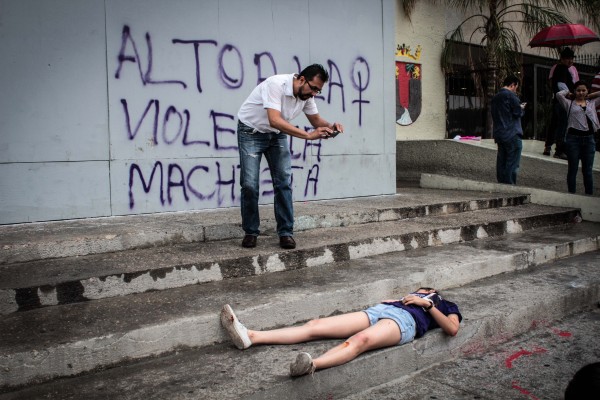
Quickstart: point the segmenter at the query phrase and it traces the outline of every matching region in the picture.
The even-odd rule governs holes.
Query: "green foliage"
[[[495,71],[495,77],[494,88],[506,76],[510,74],[515,75],[520,71],[520,61],[518,55],[522,50],[519,36],[514,27],[514,23],[522,23],[526,33],[531,36],[546,26],[569,22],[560,10],[561,4],[554,4],[555,8],[539,5],[539,1],[533,0],[525,0],[519,3],[512,3],[501,0],[478,1],[474,0],[448,0],[453,6],[468,12],[464,7],[473,6],[476,2],[479,10],[487,5],[486,13],[474,13],[468,17],[457,27],[447,35],[447,41],[442,52],[442,67],[446,73],[453,70],[453,63],[459,42],[465,42],[463,30],[467,23],[474,23],[475,27],[469,34],[467,42],[472,43],[474,36],[478,33],[482,36],[479,45],[484,47],[484,59],[479,61],[487,72]],[[470,51],[470,65],[479,64],[472,60],[472,55]],[[554,3],[563,3],[561,0]]]
[[[564,13],[568,10],[575,10],[582,14],[594,29],[600,30],[600,0],[432,0],[427,0],[431,4],[442,4],[450,8],[464,12],[466,18],[454,29],[447,33],[441,59],[441,66],[445,73],[451,73],[460,60],[464,65],[464,54],[460,53],[467,43],[467,65],[487,104],[499,87],[501,81],[508,75],[518,75],[521,69],[520,54],[522,50],[519,35],[515,30],[522,27],[527,36],[532,37],[544,27],[569,22]],[[397,0],[409,18],[417,4],[417,0]],[[491,122],[488,120],[487,135],[491,134]],[[480,43],[474,43],[474,37],[481,37]],[[473,47],[481,47],[482,51],[473,52]],[[463,31],[470,26],[475,26],[470,32]],[[481,87],[480,82],[485,82],[485,87]],[[426,2],[422,0],[419,4]]]

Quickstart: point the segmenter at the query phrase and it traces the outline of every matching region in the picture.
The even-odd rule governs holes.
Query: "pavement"
[[[568,383],[579,369],[587,364],[600,362],[600,341],[597,336],[600,331],[600,307],[594,309],[578,313],[559,320],[538,321],[532,330],[486,352],[475,352],[448,362],[444,362],[400,379],[345,398],[345,400],[428,400],[432,399],[455,400],[473,399],[488,400],[554,400],[562,400]],[[597,393],[590,393],[589,399],[596,398]]]
[[[415,141],[400,141],[396,143],[396,176],[398,180],[412,180],[418,182],[422,174],[432,174],[449,176],[489,183],[496,183],[496,162],[497,148],[492,140],[468,141],[442,140],[417,140]],[[517,179],[517,187],[534,188],[567,194],[567,186],[566,181],[568,162],[564,160],[542,155],[544,143],[536,140],[524,140],[522,154]],[[595,184],[593,197],[597,200],[600,195],[600,166],[600,156],[595,156],[593,172]],[[576,190],[577,194],[584,196],[584,190],[582,174],[578,172]]]
[[[563,164],[567,162],[566,160],[558,159],[554,157],[554,150],[552,150],[551,156],[543,155],[545,145],[544,141],[528,139],[524,139],[523,144],[522,155],[528,157],[544,160],[554,163]],[[497,145],[495,144],[493,139],[484,139],[480,140],[466,140],[460,142],[470,145],[483,147],[495,150],[497,150]],[[594,160],[593,168],[600,171],[600,156],[596,156]]]

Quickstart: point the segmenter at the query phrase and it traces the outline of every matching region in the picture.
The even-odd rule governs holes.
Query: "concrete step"
[[[578,215],[577,209],[526,204],[517,206],[481,209],[467,212],[423,216],[404,220],[400,224],[396,219],[364,224],[306,230],[294,235],[299,244],[294,251],[279,249],[277,236],[261,235],[255,249],[241,249],[239,238],[219,241],[175,245],[118,252],[7,264],[0,266],[0,315],[47,306],[80,302],[155,290],[160,290],[239,277],[259,275],[308,267],[313,267],[390,252],[454,243],[524,231],[534,228],[569,223]],[[441,209],[449,209],[444,206],[435,207]],[[428,205],[424,210],[432,210]]]
[[[435,286],[443,289],[465,285],[477,280],[515,270],[520,270],[566,257],[600,249],[600,224],[584,222],[544,228],[439,247],[426,247],[407,252],[397,252],[327,264],[320,267],[291,270],[284,273],[243,277],[174,289],[38,309],[6,315],[0,326],[0,387],[22,385],[63,376],[68,376],[137,359],[175,351],[183,348],[209,346],[226,340],[218,322],[218,313],[222,304],[230,303],[237,309],[239,317],[252,328],[263,329],[292,324],[318,316],[360,309],[384,299],[400,295],[420,285]],[[582,288],[588,285],[582,275]]]
[[[300,350],[318,354],[335,345],[339,341],[322,341],[290,346],[257,346],[241,352],[228,343],[172,353],[165,356],[99,372],[25,388],[0,395],[1,400],[53,398],[58,399],[143,399],[154,398],[185,399],[325,399],[340,398],[410,374],[460,355],[486,351],[542,323],[555,320],[579,311],[593,308],[600,298],[600,250],[538,266],[520,265],[516,271],[495,275],[443,291],[444,296],[459,303],[464,319],[457,337],[447,337],[437,329],[408,344],[370,352],[345,365],[317,372],[313,375],[292,379],[287,376],[289,363]],[[428,254],[432,249],[424,249],[413,252],[410,258],[407,253],[374,257],[363,276],[354,275],[352,281],[362,283],[353,288],[347,288],[348,295],[344,298],[338,295],[339,290],[324,282],[319,283],[302,280],[305,296],[287,296],[275,288],[268,298],[281,297],[279,303],[264,304],[264,300],[250,296],[238,297],[232,292],[229,300],[237,299],[237,310],[243,322],[254,328],[289,324],[291,313],[302,319],[304,315],[326,315],[349,308],[359,309],[358,304],[375,302],[391,294],[398,294],[420,283],[442,280],[448,276],[456,279],[487,268],[493,275],[498,263],[502,264],[514,240],[489,239],[481,242],[496,256],[486,262],[488,267],[472,265],[470,252],[476,249],[473,243],[449,246],[436,252],[457,248],[455,259],[444,253],[433,256]],[[532,232],[518,235],[517,247],[535,248]],[[372,287],[364,291],[367,277],[380,274],[383,282],[378,290]],[[76,369],[81,359],[75,356],[69,356],[49,367],[57,367],[62,363],[69,363]],[[354,274],[361,268],[342,268],[336,277]],[[419,260],[432,256],[437,264],[421,265]],[[214,324],[218,319],[218,307],[216,303],[212,308]],[[403,259],[414,263],[393,269]],[[295,273],[307,275],[317,271],[308,269]],[[553,234],[548,230],[545,241]],[[250,280],[266,280],[262,277],[257,277]],[[565,249],[578,247],[565,245]],[[49,359],[47,354],[39,359]],[[444,260],[442,269],[439,261]]]
[[[0,265],[44,259],[69,257],[112,252],[142,248],[200,242],[209,242],[227,239],[241,239],[242,235],[239,207],[192,212],[170,213],[75,220],[0,226]],[[529,203],[527,195],[427,189],[413,188],[404,188],[397,195],[295,203],[295,231],[299,232],[322,227],[346,226],[365,223],[405,219],[425,215],[435,215]],[[262,232],[268,235],[274,235],[273,205],[260,206]]]

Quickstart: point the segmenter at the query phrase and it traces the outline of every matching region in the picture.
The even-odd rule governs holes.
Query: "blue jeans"
[[[582,136],[578,136],[567,134],[565,142],[565,149],[568,159],[567,185],[569,193],[576,193],[576,180],[579,163],[581,159],[585,193],[592,196],[594,190],[593,185],[593,174],[592,169],[594,161],[595,151],[595,144],[594,135]]]
[[[274,208],[277,225],[277,232],[279,236],[292,236],[294,219],[291,180],[291,158],[286,134],[253,132],[253,129],[242,123],[238,123],[238,139],[241,173],[240,177],[241,191],[241,205],[242,227],[245,233],[249,235],[259,235],[260,218],[258,204],[259,192],[260,165],[263,153],[267,161],[271,175],[274,192]]]
[[[497,153],[496,170],[497,180],[499,183],[512,184],[516,184],[522,149],[522,141],[520,136],[516,135],[512,138],[503,142],[497,142],[498,151]]]

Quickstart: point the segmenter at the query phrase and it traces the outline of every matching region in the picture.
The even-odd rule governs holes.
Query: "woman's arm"
[[[403,304],[413,304],[422,307],[426,309],[444,332],[451,336],[455,336],[459,329],[460,324],[458,316],[455,314],[445,315],[440,311],[427,299],[412,295],[404,296]]]
[[[460,326],[459,317],[455,314],[450,314],[447,316],[445,315],[434,306],[428,311],[432,317],[438,324],[443,331],[447,334],[451,336],[455,336],[458,332]]]
[[[556,93],[556,98],[563,108],[568,109],[569,107],[569,100],[567,99],[567,95],[571,94],[570,93],[568,90],[564,90]]]
[[[597,92],[587,93],[589,94],[585,97],[588,99],[592,99],[600,97],[600,91],[595,91]]]

